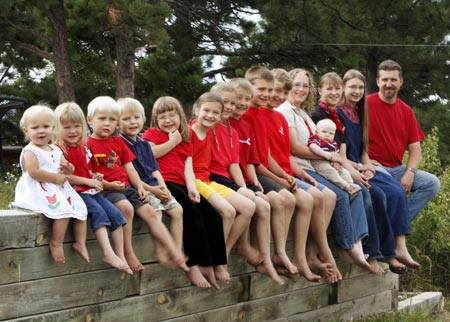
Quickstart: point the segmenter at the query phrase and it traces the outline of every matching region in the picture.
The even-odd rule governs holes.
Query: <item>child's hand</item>
[[[336,152],[330,152],[331,154],[331,159],[329,161],[331,162],[340,163],[341,165],[342,161],[340,154]]]
[[[97,190],[101,191],[103,190],[103,186],[102,182],[96,179],[86,179],[88,180],[86,185]]]
[[[174,132],[169,133],[169,141],[171,141],[177,144],[177,145],[182,142],[182,137],[179,131],[178,130],[172,131]]]
[[[104,176],[102,173],[96,173],[92,174],[92,179],[95,179],[99,181],[102,181]]]
[[[109,183],[110,187],[110,190],[120,191],[124,190],[125,186],[125,184],[123,182],[119,181],[114,181]]]
[[[331,162],[332,167],[334,167],[338,172],[342,171],[342,165],[340,163],[336,162],[332,161],[334,162]]]
[[[195,203],[199,203],[200,201],[200,196],[199,192],[195,189],[191,189],[193,190],[188,190],[188,195],[191,200]]]
[[[59,170],[61,174],[70,175],[74,172],[74,167],[71,163],[64,159],[63,161],[62,159],[60,165]]]
[[[63,186],[65,182],[67,179],[66,175],[61,173],[57,174],[56,173],[56,178],[55,183],[61,186]]]
[[[291,175],[286,174],[284,179],[289,183],[290,187],[289,191],[295,192],[297,188],[297,183],[294,177],[290,176]]]
[[[148,202],[149,200],[148,194],[146,190],[142,187],[141,187],[137,189],[137,192],[140,200],[144,202]]]
[[[166,187],[162,185],[157,185],[159,186],[154,186],[151,192],[159,199],[163,202],[166,202],[170,200],[171,196],[170,192]]]

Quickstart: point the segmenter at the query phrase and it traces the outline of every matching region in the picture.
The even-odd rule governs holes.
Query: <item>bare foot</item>
[[[282,254],[279,254],[275,253],[272,257],[272,262],[273,262],[275,266],[280,266],[285,268],[286,269],[288,274],[293,275],[297,274],[298,270],[296,266],[291,262],[286,253]]]
[[[280,285],[284,285],[285,283],[283,279],[279,276],[270,258],[266,258],[265,260],[255,267],[258,272],[266,275],[270,277],[276,284]]]
[[[324,262],[320,260],[317,256],[312,256],[308,258],[307,257],[307,261],[308,265],[313,273],[320,275],[323,277],[325,277],[333,273],[333,265],[330,263]]]
[[[218,290],[220,290],[220,288],[219,284],[218,284],[215,276],[214,271],[212,266],[199,266],[199,269],[201,273],[211,285],[215,287]]]
[[[213,267],[216,279],[217,279],[227,284],[230,282],[230,276],[228,271],[225,265],[218,265]]]
[[[380,259],[379,261],[386,263],[391,267],[395,268],[393,269],[404,270],[406,267],[406,265],[402,263],[395,258],[392,258],[388,259]]]
[[[109,265],[125,272],[130,275],[134,273],[128,265],[127,262],[123,260],[114,253],[110,253],[112,254],[104,254],[102,258],[103,262]]]
[[[396,250],[396,259],[400,262],[404,264],[409,267],[414,268],[412,269],[417,269],[421,267],[421,264],[415,261],[412,257],[407,250]]]
[[[72,244],[72,248],[73,248],[75,252],[77,252],[80,256],[85,262],[90,263],[90,259],[89,256],[88,251],[85,244],[81,244],[81,243],[76,242]]]
[[[322,276],[314,274],[310,269],[306,261],[306,259],[298,259],[294,257],[293,262],[292,260],[293,264],[297,267],[299,273],[303,276],[309,281],[314,282],[320,282]]]
[[[344,250],[339,250],[339,255],[341,259],[349,263],[354,264],[368,270],[370,270],[370,266],[366,259],[367,258],[362,249],[362,247],[359,243],[355,243],[353,248]]]
[[[245,259],[250,265],[255,266],[256,266],[263,262],[264,258],[262,257],[260,252],[255,248],[250,246],[250,244],[246,244],[245,246],[241,245],[239,245],[236,249],[236,253],[241,257]]]
[[[134,253],[130,254],[125,254],[125,257],[126,261],[131,269],[134,271],[140,271],[144,269],[144,267]]]
[[[52,257],[54,261],[60,264],[64,264],[65,262],[64,252],[62,243],[57,243],[53,241],[50,241],[49,245],[49,249]]]
[[[165,267],[174,268],[178,267],[184,271],[189,273],[189,268],[187,267],[186,262],[188,259],[182,252],[177,250],[173,254],[169,254],[168,250],[164,246],[157,242],[155,244],[155,257],[160,264]]]
[[[385,272],[383,268],[379,265],[377,260],[375,259],[371,260],[368,261],[368,262],[370,266],[369,271],[374,274],[377,275],[383,275]]]
[[[203,288],[209,288],[212,286],[211,285],[208,281],[202,274],[198,266],[196,265],[189,268],[189,272],[186,273],[187,278],[188,277],[192,284],[198,287]]]

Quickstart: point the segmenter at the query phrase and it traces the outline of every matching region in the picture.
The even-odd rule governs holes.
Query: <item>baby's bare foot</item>
[[[88,251],[85,244],[81,244],[81,243],[76,242],[72,244],[72,249],[73,247],[74,251],[78,253],[79,255],[85,262],[90,263],[90,259],[89,256]]]
[[[49,249],[52,257],[54,261],[60,264],[64,264],[65,262],[65,258],[64,254],[63,245],[62,243],[57,243],[53,241],[50,241],[49,245]]]

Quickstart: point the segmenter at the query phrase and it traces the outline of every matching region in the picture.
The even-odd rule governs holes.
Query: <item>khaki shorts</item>
[[[217,192],[218,193],[224,198],[225,198],[235,191],[225,186],[220,184],[213,181],[209,182],[205,182],[199,179],[196,179],[196,187],[201,196],[208,200],[211,196],[213,194]]]
[[[156,211],[165,211],[176,207],[180,205],[174,197],[171,197],[170,201],[164,202],[163,202],[159,199],[152,193],[147,191],[147,195],[149,200],[148,202],[152,208]]]

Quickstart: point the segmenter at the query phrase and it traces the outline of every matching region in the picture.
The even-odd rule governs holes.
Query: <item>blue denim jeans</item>
[[[408,196],[408,201],[410,220],[411,222],[417,217],[420,212],[432,198],[436,195],[440,188],[440,183],[438,178],[434,175],[424,171],[418,170],[415,175],[412,187],[411,192]],[[406,170],[406,167],[402,165],[395,167],[377,166],[375,170],[389,174],[395,178],[400,181]]]
[[[93,231],[101,227],[109,227],[110,231],[112,232],[118,228],[125,225],[126,221],[123,216],[119,209],[115,206],[100,193],[94,194],[94,195],[83,193],[79,193],[80,197],[82,198],[86,205],[90,221],[90,225]]]
[[[368,226],[362,194],[359,194],[350,200],[348,193],[338,187],[314,171],[305,169],[316,181],[324,185],[336,193],[336,204],[332,218],[330,223],[333,235],[333,238],[337,246],[344,249],[353,249],[354,243],[367,237],[368,233]]]

